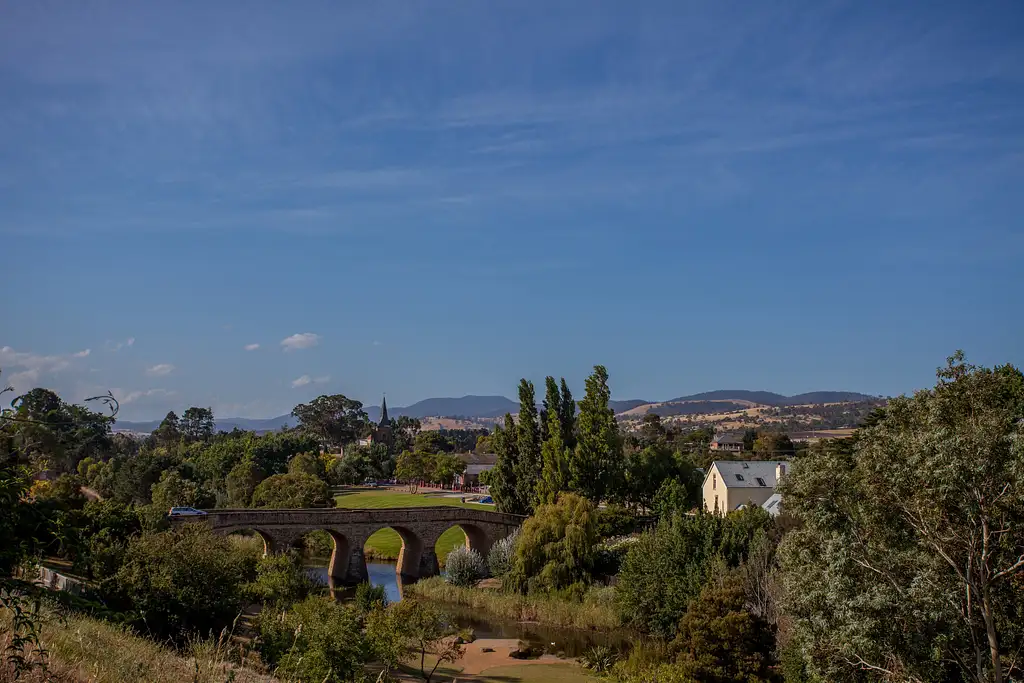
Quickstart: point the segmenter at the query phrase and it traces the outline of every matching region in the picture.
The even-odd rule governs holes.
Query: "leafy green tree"
[[[213,436],[215,429],[214,415],[211,408],[190,407],[182,415],[179,426],[183,437],[189,441],[207,441]]]
[[[563,412],[559,390],[554,378],[549,376],[546,380],[546,396],[545,401],[547,422],[546,433],[547,437],[542,446],[541,458],[542,462],[541,475],[537,484],[536,505],[555,502],[559,494],[568,490],[570,477],[569,466],[570,453],[563,434]]]
[[[732,568],[738,566],[747,558],[754,537],[772,528],[772,519],[762,508],[750,506],[724,517],[702,512],[692,516],[675,515],[661,522],[655,531],[644,533],[630,548],[622,564],[617,587],[619,608],[624,621],[642,631],[666,637],[674,632],[690,601],[697,598],[703,586],[721,567]]]
[[[98,460],[108,455],[112,446],[110,431],[112,418],[76,405],[66,403],[54,392],[37,387],[11,402],[11,409],[5,410],[7,418],[0,423],[4,434],[9,441],[6,448],[18,454],[21,463],[31,463],[36,470],[53,469],[60,473],[74,473],[79,462],[88,457]]]
[[[139,536],[129,541],[123,563],[111,581],[104,584],[103,592],[108,603],[130,615],[130,621],[138,628],[160,638],[183,642],[191,635],[214,633],[231,624],[242,607],[242,586],[247,571],[226,538],[215,535],[202,524],[191,524],[172,531]]]
[[[329,506],[331,499],[327,484],[320,478],[304,473],[274,475],[264,480],[255,488],[252,498],[252,506],[258,508],[293,509]]]
[[[434,455],[427,453],[406,451],[399,456],[396,462],[395,475],[397,480],[408,484],[410,492],[415,492],[421,482],[429,480],[433,471]]]
[[[316,586],[306,573],[300,554],[295,552],[273,553],[259,559],[256,564],[256,578],[244,587],[246,595],[265,604],[281,607],[306,598]]]
[[[429,683],[441,664],[454,662],[462,656],[464,650],[452,636],[457,632],[457,627],[448,615],[437,608],[412,600],[404,600],[387,608],[394,613],[394,622],[399,628],[399,633],[404,637],[407,653],[419,657],[421,677]],[[429,660],[433,660],[432,667]]]
[[[671,647],[678,653],[676,661],[683,674],[697,681],[712,683],[768,683],[777,679],[772,670],[775,642],[774,633],[767,623],[745,609],[745,596],[742,579],[735,571],[705,584],[696,600],[692,602],[679,623],[679,631]]]
[[[967,364],[959,351],[939,370],[936,388],[893,400],[849,441],[826,443],[799,457],[781,484],[787,510],[803,524],[785,536],[780,547],[784,604],[816,675],[830,681],[860,681],[867,670],[875,678],[925,681],[966,680],[979,683],[1018,680],[1024,673],[1016,654],[1024,649],[1022,585],[1024,568],[1024,375],[1010,364],[990,369]]]
[[[522,379],[519,386],[519,395],[520,409],[516,429],[517,450],[518,454],[516,478],[518,491],[517,496],[526,510],[533,511],[536,496],[537,482],[541,469],[541,445],[534,386],[532,382]]]
[[[754,446],[758,437],[758,433],[756,429],[748,428],[744,432],[742,440],[743,442],[743,450],[748,452],[754,450]]]
[[[392,420],[392,433],[391,454],[400,453],[407,450],[413,450],[415,439],[421,430],[422,426],[419,419],[406,416],[400,416]]]
[[[287,611],[279,612],[265,609],[258,620],[260,635],[258,646],[262,659],[276,668],[275,675],[284,680],[323,683],[339,683],[356,680],[357,674],[362,671],[366,646],[357,613],[353,608],[319,596],[310,596]]]
[[[586,394],[580,405],[580,412],[576,420],[577,442],[575,452],[569,462],[572,490],[594,501],[601,501],[606,498],[620,472],[622,448],[614,413],[609,406],[610,395],[607,370],[598,364],[586,382]]]
[[[478,436],[474,452],[478,454],[489,454],[494,452],[492,437],[489,435],[482,435]]]
[[[514,514],[526,514],[529,508],[520,497],[521,489],[518,479],[519,466],[518,459],[517,430],[511,414],[505,414],[504,427],[496,425],[492,440],[497,459],[494,468],[489,472],[488,481],[490,492],[499,511]]]
[[[437,482],[447,486],[452,484],[456,476],[464,472],[466,468],[466,463],[455,454],[441,453],[433,456],[433,467],[432,469],[433,479]]]
[[[151,435],[158,444],[166,446],[176,444],[182,437],[180,426],[180,419],[174,411],[169,411],[158,427]]]
[[[294,456],[288,463],[288,473],[293,474],[306,474],[317,477],[322,479],[326,479],[326,472],[323,463],[317,455],[313,453],[301,453]]]
[[[795,453],[795,447],[789,436],[783,433],[772,432],[760,434],[754,442],[753,449],[757,455],[766,459],[779,459],[791,456]]]
[[[571,450],[575,449],[576,441],[576,418],[577,406],[574,400],[571,392],[564,378],[561,378],[560,384],[561,394],[561,398],[559,404],[559,417],[561,425],[561,433],[562,439],[566,447]]]
[[[508,581],[509,587],[519,592],[526,592],[531,589],[542,590],[554,590],[563,589],[577,583],[589,583],[595,560],[598,540],[596,507],[591,501],[571,493],[561,495],[556,503],[543,505],[522,526],[516,541],[515,557]]]
[[[618,486],[612,487],[618,490],[618,498],[627,504],[636,508],[651,509],[654,499],[662,483],[677,476],[677,467],[678,461],[667,444],[655,442],[641,449],[635,448],[627,450],[623,466],[623,475],[618,481]]]
[[[261,481],[266,478],[265,473],[254,463],[250,460],[245,460],[234,467],[226,476],[225,487],[229,506],[246,507],[250,505],[254,491]]]
[[[369,429],[369,421],[360,401],[338,394],[320,396],[307,404],[299,404],[292,410],[292,415],[298,419],[302,430],[317,438],[322,448],[327,451],[336,450],[354,441]]]
[[[432,454],[451,451],[450,446],[442,433],[438,430],[420,431],[415,437],[414,442],[414,450],[419,452]]]
[[[661,519],[668,519],[675,515],[681,514],[690,511],[699,504],[699,486],[687,486],[686,481],[678,478],[671,478],[662,482],[653,499],[651,506],[657,516]]]
[[[258,437],[249,437],[246,446],[246,454],[258,468],[268,475],[278,474],[286,472],[288,463],[295,455],[305,452],[319,452],[319,442],[315,437],[298,430],[288,430],[282,432],[265,434]]]
[[[202,509],[215,507],[215,495],[201,484],[185,478],[176,470],[168,470],[163,473],[160,479],[152,488],[152,502],[155,507],[165,511],[172,507],[184,506]]]

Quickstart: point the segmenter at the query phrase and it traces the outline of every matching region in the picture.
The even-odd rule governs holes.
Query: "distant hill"
[[[828,391],[812,392],[791,396],[765,391],[733,390],[719,390],[679,397],[662,403],[636,399],[610,401],[610,406],[617,415],[633,410],[639,417],[644,413],[643,406],[650,405],[652,411],[663,416],[690,414],[718,410],[737,410],[745,406],[727,403],[737,401],[778,407],[797,405],[865,401],[876,397],[856,392]],[[468,395],[458,398],[428,398],[406,407],[389,407],[389,415],[393,417],[406,416],[421,419],[429,417],[457,417],[471,419],[490,419],[503,417],[507,413],[518,413],[519,403],[502,396],[484,396]],[[287,426],[296,426],[298,421],[289,414],[265,419],[236,418],[218,418],[215,425],[218,431],[231,431],[236,428],[243,430],[259,432],[275,431]],[[159,427],[160,420],[134,422],[117,420],[114,430],[148,433]],[[380,417],[380,406],[365,406],[364,410],[375,423]],[[723,402],[717,406],[706,403],[710,401]]]
[[[468,395],[460,398],[431,398],[423,400],[406,407],[389,407],[389,416],[394,417],[405,416],[415,418],[421,418],[438,416],[451,417],[492,418],[501,417],[508,413],[518,413],[519,403],[502,396],[482,396]],[[364,408],[372,421],[380,420],[380,406],[370,406]]]
[[[815,403],[831,403],[869,400],[877,397],[855,392],[827,391],[810,392],[793,396],[787,396],[772,392],[764,391],[732,390],[717,390],[672,399],[667,403],[677,403],[687,401],[725,400],[740,400],[755,403],[774,406],[785,406]]]

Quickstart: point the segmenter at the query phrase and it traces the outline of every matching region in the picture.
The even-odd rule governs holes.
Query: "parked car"
[[[362,485],[365,487],[376,488],[378,487],[378,483],[374,480],[365,480]]]
[[[187,516],[202,516],[207,514],[206,512],[192,507],[172,507],[169,511],[168,516],[172,517]]]

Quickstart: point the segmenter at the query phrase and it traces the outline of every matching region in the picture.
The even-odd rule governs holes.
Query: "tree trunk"
[[[1003,683],[1003,679],[999,649],[998,635],[995,626],[990,597],[990,589],[986,584],[982,591],[982,612],[985,623],[989,647],[993,670],[992,673],[992,681],[995,683]]]

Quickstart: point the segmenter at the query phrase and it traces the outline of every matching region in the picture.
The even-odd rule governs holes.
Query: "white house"
[[[751,503],[764,507],[776,494],[777,483],[785,476],[790,463],[786,461],[745,461],[715,460],[707,471],[703,484],[703,505],[705,510],[723,514],[740,508]],[[781,494],[768,509],[771,514],[777,514],[781,503]]]

